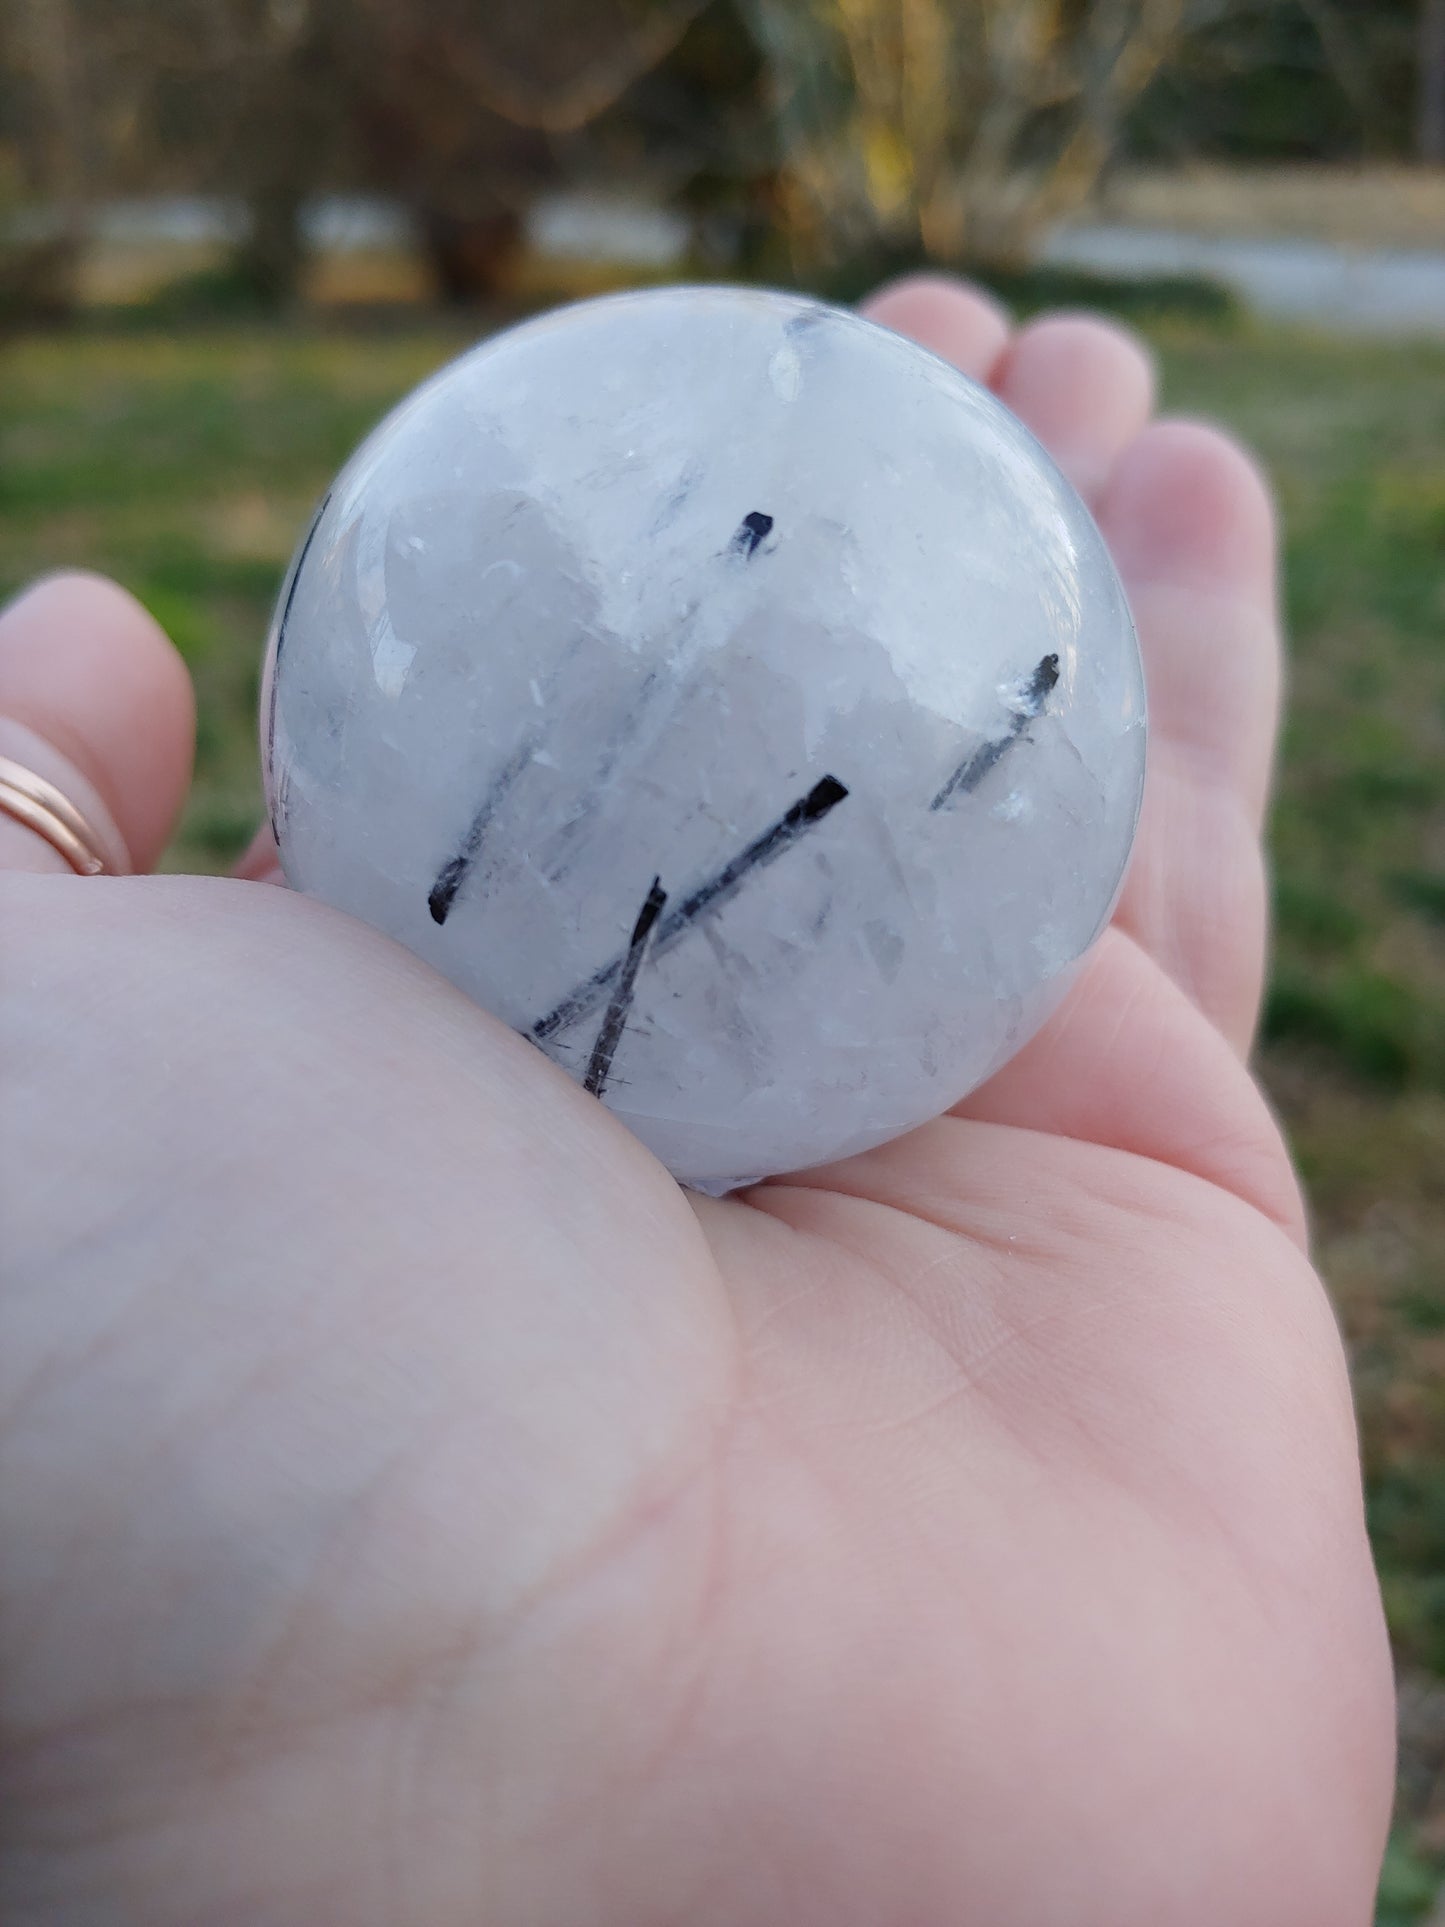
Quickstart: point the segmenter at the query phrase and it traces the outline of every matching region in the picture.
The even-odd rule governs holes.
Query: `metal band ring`
[[[78,875],[89,876],[112,873],[112,866],[104,853],[104,842],[81,811],[54,785],[20,763],[0,755],[0,810],[46,840]]]

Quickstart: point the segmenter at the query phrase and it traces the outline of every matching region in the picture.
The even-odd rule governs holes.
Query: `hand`
[[[1364,1927],[1388,1815],[1392,1755],[1389,1665],[1364,1530],[1349,1387],[1285,1150],[1244,1062],[1260,998],[1266,906],[1259,844],[1278,680],[1270,506],[1249,460],[1211,429],[1147,421],[1152,380],[1139,344],[1098,320],[1047,318],[1014,334],[980,294],[925,279],[880,294],[871,311],[995,386],[1091,498],[1128,584],[1146,652],[1154,733],[1142,836],[1118,919],[1057,1018],[1011,1066],[949,1116],[881,1150],[717,1203],[687,1196],[589,1096],[403,951],[341,915],[254,880],[67,877],[32,834],[0,820],[0,1145],[0,1917],[50,1927],[473,1927]],[[0,745],[105,817],[137,871],[154,860],[189,780],[191,697],[178,661],[135,604],[91,578],[44,583],[0,619]]]

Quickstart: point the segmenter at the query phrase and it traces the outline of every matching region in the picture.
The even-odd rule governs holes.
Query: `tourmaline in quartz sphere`
[[[1145,736],[1140,660],[1121,585],[1087,509],[1028,433],[989,394],[919,347],[852,314],[777,292],[680,287],[581,303],[495,337],[436,374],[381,424],[342,470],[296,553],[273,624],[262,712],[268,800],[290,883],[392,934],[586,1084],[686,1183],[713,1192],[872,1146],[939,1114],[1005,1061],[1048,1015],[1115,902],[1140,806]]]

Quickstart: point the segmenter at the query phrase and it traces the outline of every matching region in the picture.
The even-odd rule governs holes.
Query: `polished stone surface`
[[[684,1181],[712,1191],[868,1147],[940,1113],[1010,1056],[1048,1014],[1113,906],[1134,832],[1146,739],[1139,657],[1122,589],[1088,511],[1031,437],[989,394],[913,344],[847,313],[782,294],[719,288],[660,290],[572,306],[488,341],[435,376],[382,423],[337,477],[282,586],[262,699],[269,801],[290,882],[392,933],[594,1090]]]

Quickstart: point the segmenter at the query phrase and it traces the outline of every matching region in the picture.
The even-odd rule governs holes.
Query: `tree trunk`
[[[499,211],[486,215],[459,217],[429,207],[418,210],[418,223],[425,252],[444,300],[453,304],[463,305],[502,294],[522,248],[523,225],[519,215],[511,211]]]
[[[56,219],[54,231],[26,249],[8,267],[5,305],[13,311],[54,319],[72,309],[76,298],[76,281],[87,230],[86,168],[76,40],[69,0],[31,0],[25,18],[31,62],[38,89],[42,121],[35,183]]]
[[[1422,0],[1418,37],[1418,155],[1423,162],[1445,165],[1445,0]]]
[[[301,224],[302,196],[300,179],[253,190],[248,202],[249,230],[238,250],[237,263],[250,287],[267,307],[289,307],[297,298],[306,247]]]

